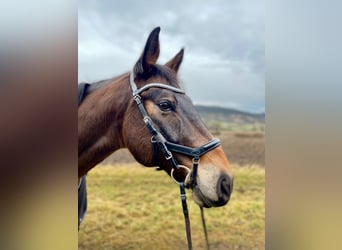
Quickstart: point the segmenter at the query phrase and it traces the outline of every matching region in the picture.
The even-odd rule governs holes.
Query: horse
[[[127,148],[134,157],[136,161],[147,167],[156,167],[160,170],[164,170],[177,184],[183,183],[186,189],[192,190],[193,200],[201,207],[217,207],[226,205],[230,198],[233,186],[233,177],[228,159],[218,139],[214,138],[200,117],[191,100],[181,88],[178,72],[183,59],[184,52],[183,48],[171,59],[164,64],[156,64],[160,53],[159,34],[161,29],[157,27],[149,35],[142,53],[131,71],[110,79],[94,83],[88,86],[84,94],[84,98],[78,109],[78,173],[79,181],[90,170],[115,151],[121,148]]]

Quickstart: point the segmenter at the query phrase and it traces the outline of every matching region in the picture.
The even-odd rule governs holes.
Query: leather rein
[[[143,120],[151,135],[151,142],[153,146],[154,159],[160,169],[159,152],[161,152],[166,160],[172,165],[171,174],[171,178],[180,186],[180,194],[182,205],[185,222],[186,231],[188,246],[188,250],[192,249],[192,245],[190,223],[189,214],[186,199],[185,184],[190,183],[190,188],[197,188],[197,173],[200,157],[206,153],[218,147],[221,143],[219,139],[215,138],[211,140],[207,143],[197,148],[194,148],[167,141],[161,133],[155,126],[151,118],[146,111],[142,98],[140,94],[145,91],[151,88],[159,88],[168,90],[180,94],[186,94],[182,89],[159,83],[150,83],[138,89],[134,79],[134,74],[130,72],[130,84],[132,91],[133,99],[136,103],[139,110],[143,118]],[[177,153],[193,157],[192,161],[193,165],[192,172],[188,167],[178,164],[172,153]],[[187,175],[183,181],[179,181],[175,179],[174,174],[180,167],[187,171]],[[203,207],[200,207],[204,232],[206,241],[207,249],[209,248],[207,233],[204,216]],[[203,202],[207,202],[205,198]]]

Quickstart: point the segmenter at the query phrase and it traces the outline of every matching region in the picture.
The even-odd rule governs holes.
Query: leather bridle
[[[153,121],[146,111],[142,98],[140,94],[145,91],[151,88],[159,88],[168,90],[180,94],[185,94],[185,92],[181,89],[161,83],[150,83],[138,89],[134,79],[134,74],[130,72],[130,85],[132,90],[133,98],[143,118],[145,124],[151,134],[151,142],[153,146],[154,158],[157,166],[161,168],[159,160],[160,151],[168,163],[169,162],[172,167],[170,175],[173,180],[180,186],[180,193],[185,221],[188,245],[188,249],[192,249],[192,245],[190,227],[190,223],[186,201],[185,184],[189,183],[191,188],[197,187],[197,175],[199,162],[201,156],[221,145],[220,139],[214,138],[207,143],[197,148],[194,148],[167,141],[161,133],[155,126]],[[192,171],[185,166],[178,164],[172,153],[177,153],[193,157],[192,159],[193,165]],[[173,172],[180,168],[187,170],[187,174],[183,182],[175,179]],[[199,207],[201,208],[202,221],[208,250],[209,247],[203,211],[203,207]]]

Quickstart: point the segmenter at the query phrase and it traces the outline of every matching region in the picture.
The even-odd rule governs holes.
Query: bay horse
[[[156,64],[160,52],[159,35],[160,30],[158,26],[150,33],[142,53],[132,71],[111,79],[102,81],[89,85],[85,92],[85,96],[78,109],[78,134],[79,138],[78,151],[78,174],[79,180],[90,170],[115,151],[121,148],[127,148],[137,161],[147,167],[157,167],[163,170],[178,183],[184,184],[185,188],[192,190],[194,201],[201,207],[216,207],[225,205],[229,201],[233,184],[233,178],[228,159],[225,154],[219,140],[214,138],[200,117],[191,100],[181,88],[177,75],[178,71],[183,59],[184,49],[180,50],[174,57],[165,64]]]

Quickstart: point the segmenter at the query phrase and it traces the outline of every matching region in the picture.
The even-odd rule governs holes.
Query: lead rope
[[[184,217],[185,223],[186,233],[188,245],[188,249],[191,250],[192,250],[192,244],[191,233],[191,229],[189,215],[186,199],[185,187],[183,182],[182,182],[179,184],[180,188],[180,194],[182,205]]]
[[[209,250],[209,244],[207,230],[205,220],[203,207],[200,206],[201,215],[202,225],[203,225],[203,229],[205,237],[206,245],[207,250]],[[196,178],[195,178],[197,174],[199,161],[200,160],[199,156],[195,156],[193,159],[193,185],[196,185]]]
[[[207,250],[209,250],[210,249],[209,244],[207,230],[205,220],[203,207],[200,207],[201,212],[201,216],[203,228],[205,237]]]
[[[181,182],[180,184],[179,182],[180,188],[180,194],[182,205],[185,223],[186,233],[188,245],[188,249],[191,250],[192,250],[192,246],[191,229],[189,215],[188,207],[187,206],[186,196],[185,187],[183,182]],[[203,207],[200,207],[202,224],[206,243],[206,249],[209,250],[210,250],[207,231],[206,224],[205,220]]]

